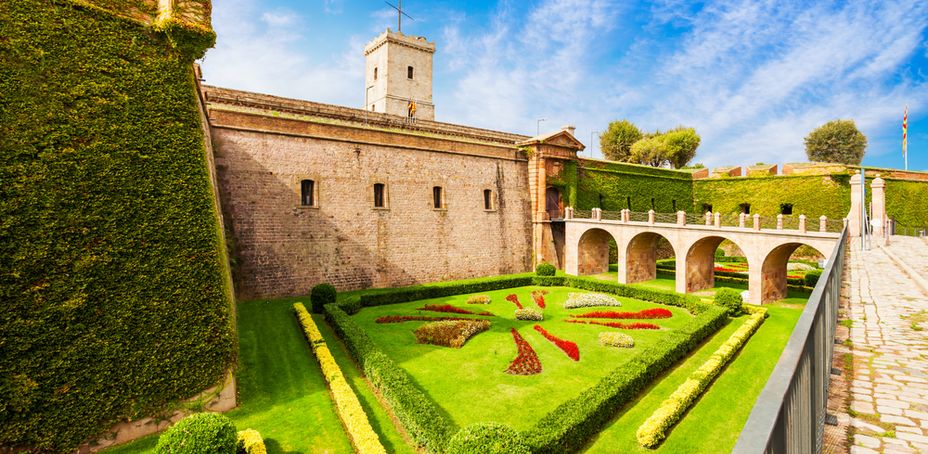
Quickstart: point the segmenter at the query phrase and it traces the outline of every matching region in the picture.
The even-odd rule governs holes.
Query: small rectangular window
[[[746,214],[750,214],[751,205],[748,203],[741,203],[743,204],[739,204],[740,210],[741,208],[741,213]]]
[[[492,190],[488,189],[483,190],[484,202],[484,209],[487,210],[492,210],[493,208],[492,194]]]
[[[379,68],[375,67],[373,73],[373,78],[375,81],[378,80],[378,69]]]
[[[381,183],[376,183],[373,188],[374,190],[374,207],[379,208],[384,208],[386,205],[385,189],[385,185]]]
[[[631,210],[631,202],[630,197],[627,197],[626,200],[627,209],[630,210]]]
[[[301,181],[301,206],[315,206],[315,185],[313,180],[306,179]]]
[[[675,214],[678,211],[677,208],[676,200],[674,198],[672,201],[672,210]]]
[[[442,187],[436,186],[433,189],[433,209],[443,209],[444,207],[443,195],[443,191]]]
[[[712,204],[704,203],[702,205],[702,211],[703,213],[708,212],[712,212],[713,210],[713,206]]]
[[[792,215],[793,213],[793,204],[787,203],[780,205],[780,213],[784,215]]]
[[[409,79],[413,79],[414,77],[414,70],[412,66],[408,66],[407,71],[408,80]]]
[[[651,210],[655,210],[656,205],[655,204],[655,198],[652,197],[651,200]]]

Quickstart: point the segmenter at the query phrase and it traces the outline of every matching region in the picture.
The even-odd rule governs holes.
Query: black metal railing
[[[822,449],[824,427],[838,310],[844,267],[844,260],[847,249],[847,229],[843,229],[840,238],[791,335],[786,346],[755,405],[740,435],[733,452],[742,454],[769,453],[819,453]]]

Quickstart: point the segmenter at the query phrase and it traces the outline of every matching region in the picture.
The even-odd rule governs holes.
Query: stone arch
[[[822,256],[827,257],[819,248],[805,243],[795,242],[791,242],[778,245],[768,252],[764,258],[761,270],[761,302],[766,303],[782,299],[786,297],[788,293],[787,278],[787,267],[789,259],[795,250],[802,246],[808,246],[820,253]]]
[[[653,232],[642,232],[631,238],[624,249],[625,257],[619,257],[620,264],[624,264],[624,276],[620,276],[620,282],[628,283],[632,283],[652,280],[656,278],[657,247],[659,238],[662,238],[668,242],[674,250],[674,256],[677,252],[672,241],[660,234]],[[620,275],[623,271],[621,265],[620,267]],[[622,252],[621,246],[619,251]]]
[[[583,275],[598,274],[607,272],[609,265],[609,243],[614,237],[608,232],[602,229],[597,228],[593,228],[584,232],[579,239],[577,247],[578,263],[577,275]]]
[[[694,292],[714,287],[714,274],[715,252],[721,243],[726,240],[730,241],[743,251],[744,251],[738,243],[729,238],[721,236],[708,236],[696,240],[689,248],[685,257],[686,265],[685,281],[686,285],[686,292]]]

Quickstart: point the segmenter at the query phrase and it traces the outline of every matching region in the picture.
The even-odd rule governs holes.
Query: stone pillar
[[[749,258],[748,280],[749,294],[747,303],[758,305],[763,304],[762,297],[763,299],[763,276],[762,263],[763,259],[756,260],[751,262]]]
[[[861,211],[862,203],[860,190],[861,191],[862,178],[858,170],[850,179],[851,201],[850,211],[847,217],[849,221],[849,237],[861,237],[862,225],[863,220],[861,216]]]
[[[598,221],[602,219],[602,212],[601,208],[593,208],[592,211],[592,219]]]
[[[628,209],[625,209],[621,210],[621,220],[624,224],[630,221],[630,210]]]
[[[565,225],[564,263],[564,271],[568,274],[575,275],[579,275],[579,240],[585,228],[582,224],[578,223],[566,222]]]
[[[876,177],[871,183],[871,217],[874,221],[874,226],[873,235],[880,238],[884,235],[887,220],[885,206],[885,182],[878,173]]]
[[[655,212],[653,209],[648,211],[648,224],[652,225],[655,224]]]
[[[710,226],[712,223],[712,213],[707,211],[705,214],[705,224],[706,226]]]
[[[783,228],[783,214],[778,214],[777,217],[777,230],[782,230]]]
[[[686,215],[685,211],[678,211],[677,214],[677,225],[681,226],[685,226],[686,224]]]
[[[739,228],[745,228],[746,224],[745,218],[746,220],[747,215],[743,212],[739,214]]]
[[[819,224],[819,231],[822,232],[826,232],[827,230],[827,217],[823,214],[819,219],[820,223]]]
[[[760,223],[760,218],[759,214],[754,214],[753,217],[753,228],[756,232],[761,230]]]
[[[685,294],[687,291],[686,278],[687,270],[686,266],[687,262],[685,253],[677,253],[675,259],[675,292]]]
[[[573,219],[573,215],[574,211],[573,207],[569,206],[565,208],[565,211],[564,216],[565,220]]]
[[[716,212],[714,215],[714,225],[716,228],[720,228],[721,226],[721,216],[719,212]]]
[[[799,232],[803,234],[807,233],[806,220],[806,216],[803,214],[799,216]]]

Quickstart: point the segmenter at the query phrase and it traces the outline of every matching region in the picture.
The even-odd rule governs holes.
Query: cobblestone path
[[[850,382],[850,453],[890,453],[915,452],[928,453],[928,298],[890,257],[885,251],[876,246],[870,251],[860,251],[859,243],[853,242],[850,251],[850,328],[850,340],[854,357],[853,376]],[[893,237],[892,244],[885,248],[924,278],[928,278],[928,243],[917,238]]]

